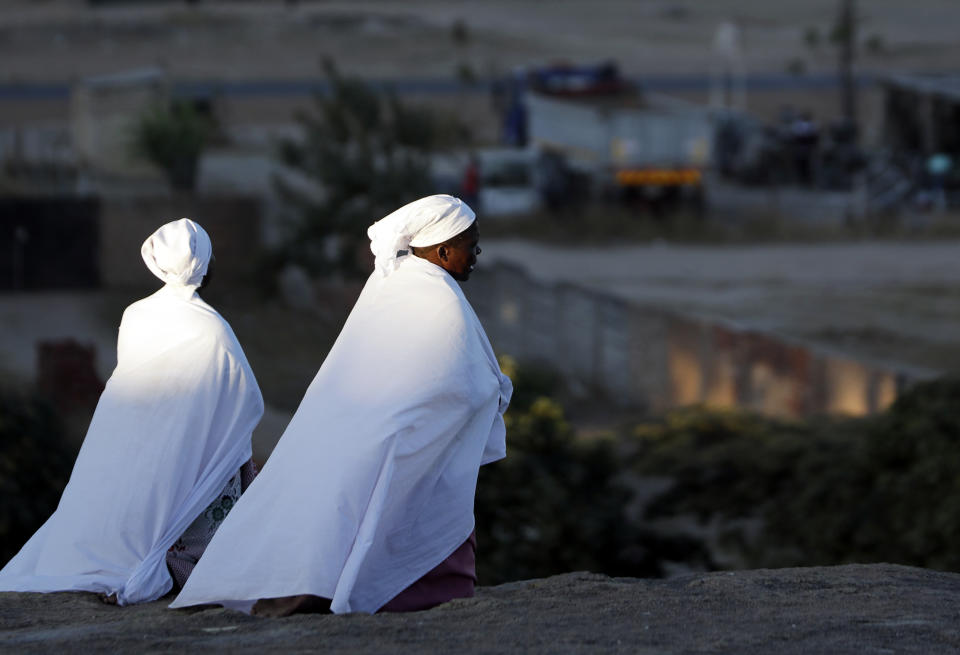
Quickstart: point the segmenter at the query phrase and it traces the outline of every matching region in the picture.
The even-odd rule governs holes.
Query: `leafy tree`
[[[209,143],[217,131],[216,124],[210,116],[198,110],[192,103],[180,99],[168,104],[157,105],[146,112],[134,127],[132,150],[161,169],[174,189],[189,191],[195,188],[199,160],[203,150]]]
[[[468,131],[455,120],[439,117],[424,109],[407,107],[393,92],[381,92],[360,80],[341,75],[329,59],[323,64],[329,83],[329,93],[317,97],[314,113],[300,113],[297,118],[303,130],[303,140],[281,142],[280,159],[315,182],[319,193],[305,193],[280,179],[275,181],[281,196],[293,207],[298,218],[294,232],[281,254],[282,259],[296,262],[315,272],[358,272],[357,254],[365,243],[365,228],[393,210],[432,191],[430,171],[431,157],[437,150],[468,140]]]

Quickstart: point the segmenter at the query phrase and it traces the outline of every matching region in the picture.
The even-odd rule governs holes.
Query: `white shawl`
[[[385,278],[377,271],[370,277],[340,335],[262,472],[230,513],[171,608],[214,602],[248,611],[255,599],[307,594],[331,598],[333,612],[373,612],[441,562],[466,540],[474,527],[473,504],[479,466],[505,456],[505,430],[502,418],[513,388],[500,370],[484,331],[457,283],[442,268],[415,256],[405,256]]]
[[[250,437],[264,410],[257,382],[231,329],[221,316],[194,293],[209,260],[209,240],[193,221],[167,224],[144,244],[144,258],[149,262],[148,244],[175,242],[185,229],[194,235],[178,241],[192,252],[158,259],[169,267],[163,274],[176,278],[154,294],[129,306],[123,314],[118,340],[118,363],[102,394],[70,478],[56,511],[0,573],[0,590],[42,592],[76,590],[116,593],[120,605],[153,600],[167,592],[172,584],[165,562],[166,551],[251,456]],[[177,260],[193,271],[181,277],[173,266]]]

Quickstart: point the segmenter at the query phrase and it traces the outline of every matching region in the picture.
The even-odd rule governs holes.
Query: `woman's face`
[[[479,244],[479,231],[476,221],[469,228],[446,244],[440,247],[445,251],[440,256],[442,267],[455,279],[462,282],[468,280],[476,265],[477,257],[481,251]]]

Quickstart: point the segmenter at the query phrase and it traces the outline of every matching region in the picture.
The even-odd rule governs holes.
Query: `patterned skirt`
[[[258,472],[251,459],[227,483],[225,487],[209,506],[199,515],[167,552],[166,559],[167,565],[177,589],[182,588],[218,528]]]

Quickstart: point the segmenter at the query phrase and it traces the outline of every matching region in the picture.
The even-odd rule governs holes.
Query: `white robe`
[[[503,417],[513,386],[500,370],[484,330],[456,282],[440,267],[409,255],[389,277],[372,274],[344,327],[264,469],[225,520],[172,607],[217,603],[247,611],[257,599],[309,594],[332,599],[333,612],[374,612],[449,556],[467,539],[474,527],[473,504],[479,466],[506,456]]]
[[[57,510],[0,573],[0,590],[42,592],[76,590],[116,593],[120,604],[152,601],[170,590],[172,582],[164,561],[167,550],[251,456],[251,434],[263,413],[263,401],[253,373],[228,323],[188,287],[167,286],[126,308],[118,335],[118,363],[104,390]]]

